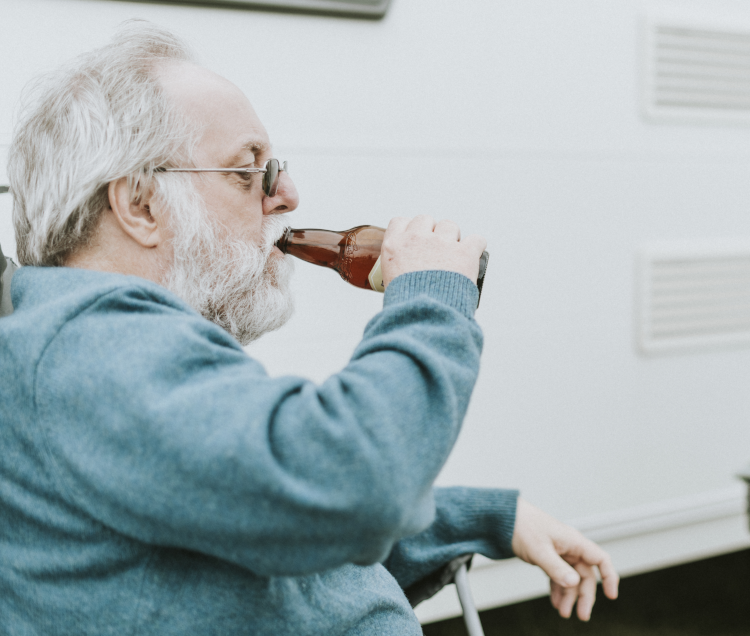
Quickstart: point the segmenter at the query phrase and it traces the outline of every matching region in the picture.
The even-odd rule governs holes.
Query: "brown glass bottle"
[[[338,272],[345,281],[360,288],[384,291],[382,276],[371,283],[369,278],[379,260],[385,230],[376,226],[362,225],[342,232],[318,229],[296,229],[288,228],[276,245],[284,254],[289,254],[307,262],[332,269]]]
[[[276,244],[284,254],[289,254],[307,262],[336,270],[345,281],[357,287],[383,292],[384,288],[380,268],[380,258],[382,243],[385,232],[384,228],[368,225],[362,225],[343,231],[333,231],[321,229],[298,229],[288,228]],[[481,257],[477,286],[481,292],[489,254],[485,251]]]

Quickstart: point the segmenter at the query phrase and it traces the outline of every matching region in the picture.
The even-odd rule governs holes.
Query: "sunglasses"
[[[267,196],[272,197],[276,195],[279,182],[279,176],[281,172],[288,172],[288,161],[281,162],[277,159],[273,158],[266,161],[262,168],[163,168],[156,170],[160,172],[212,172],[244,174],[259,173],[263,173],[262,187],[263,191]]]

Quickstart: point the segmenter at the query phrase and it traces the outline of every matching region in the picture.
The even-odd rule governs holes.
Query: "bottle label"
[[[385,289],[383,282],[381,267],[381,259],[379,256],[369,275],[368,276],[368,280],[370,285],[373,290],[379,292],[383,293]]]

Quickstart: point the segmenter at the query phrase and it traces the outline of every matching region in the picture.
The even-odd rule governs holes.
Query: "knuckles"
[[[454,221],[443,220],[436,224],[431,216],[419,214],[410,220],[400,217],[395,217],[390,220],[382,245],[381,252],[384,262],[388,264],[389,278],[394,274],[424,269],[444,269],[461,273],[470,278],[476,277],[478,266],[478,256],[486,245],[486,239],[476,234],[461,239],[460,228]]]

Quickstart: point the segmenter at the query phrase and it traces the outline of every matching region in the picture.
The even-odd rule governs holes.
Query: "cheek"
[[[236,236],[242,240],[247,242],[251,242],[257,245],[261,245],[262,241],[262,225],[263,217],[262,212],[248,209],[241,219],[238,220],[237,232]]]
[[[223,193],[207,203],[208,210],[228,231],[232,238],[260,244],[263,217],[262,210],[262,202],[251,195],[238,190],[237,192]]]

